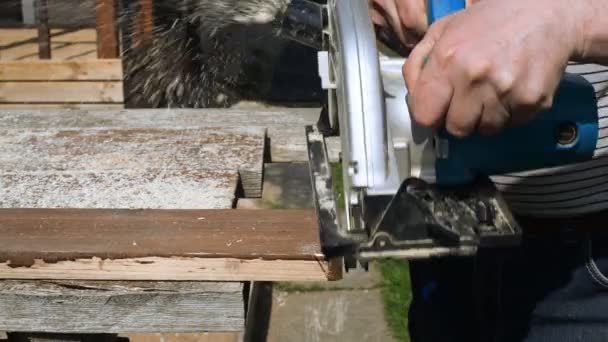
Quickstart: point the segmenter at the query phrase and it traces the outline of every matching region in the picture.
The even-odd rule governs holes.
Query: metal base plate
[[[441,188],[414,178],[406,180],[401,186],[395,196],[374,196],[365,199],[363,209],[367,236],[349,234],[339,225],[329,163],[323,135],[313,125],[306,128],[308,145],[309,161],[315,203],[319,221],[322,252],[329,258],[339,256],[354,257],[363,261],[381,258],[398,258],[415,259],[455,255],[474,255],[480,247],[498,248],[516,245],[520,242],[521,230],[498,191],[488,179],[459,188]]]

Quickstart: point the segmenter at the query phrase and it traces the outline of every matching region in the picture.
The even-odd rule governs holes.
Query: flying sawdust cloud
[[[118,25],[123,33],[123,69],[127,101],[135,106],[159,108],[167,107],[178,108],[226,107],[242,98],[255,97],[255,93],[263,90],[272,69],[278,38],[272,27],[272,21],[284,11],[290,0],[153,0],[154,22],[141,22],[140,0],[120,0],[117,13]],[[47,0],[50,22],[60,24],[69,20],[71,24],[81,25],[95,23],[96,0]],[[151,28],[150,34],[143,39],[137,34],[144,25]],[[19,5],[19,0],[0,0],[12,1]]]

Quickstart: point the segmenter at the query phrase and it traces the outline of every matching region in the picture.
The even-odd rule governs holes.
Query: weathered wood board
[[[320,258],[317,221],[314,210],[264,210],[256,211],[227,209],[203,210],[108,210],[82,209],[0,209],[0,262],[10,261],[7,265],[15,267],[29,267],[35,264],[35,260],[53,262],[96,257],[103,259],[134,259],[146,257],[229,257],[243,259],[262,259],[266,260],[287,259],[314,260]]]
[[[178,280],[242,281],[247,280],[275,281],[280,280],[324,280],[336,278],[335,271],[329,268],[320,252],[316,215],[313,210],[123,210],[48,209],[0,209],[0,278],[7,279]]]
[[[258,127],[267,129],[267,134],[270,146],[270,156],[273,162],[285,162],[308,161],[306,143],[305,126],[316,123],[319,116],[320,108],[289,108],[255,109],[255,116],[250,109],[149,109],[127,110],[36,110],[23,108],[19,109],[3,110],[0,114],[0,128],[90,127],[118,127],[122,128],[171,127],[211,127],[215,126],[230,127]],[[327,142],[330,160],[337,161],[340,147],[338,138],[330,138]]]
[[[202,282],[114,282],[94,281],[84,282],[62,281],[49,282],[45,281],[16,281],[8,280],[0,282],[0,331],[31,331],[61,333],[97,333],[166,332],[239,331],[243,329],[245,319],[242,294],[243,284],[238,282],[226,283]]]
[[[264,129],[258,128],[226,128],[217,127],[205,129],[112,129],[96,128],[0,129],[0,144],[4,147],[0,157],[0,208],[126,208],[149,209],[194,209],[229,208],[234,198],[239,171],[243,170],[260,174],[263,166]]]

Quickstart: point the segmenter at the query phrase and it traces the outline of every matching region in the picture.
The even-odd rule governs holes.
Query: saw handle
[[[553,106],[548,110],[540,113],[529,123],[521,126],[506,128],[497,135],[487,136],[475,134],[465,138],[458,138],[451,135],[443,127],[438,131],[435,140],[436,158],[435,162],[436,182],[442,185],[457,185],[468,184],[481,176],[490,176],[552,167],[590,160],[594,155],[599,132],[598,109],[594,88],[584,77],[574,74],[564,74],[554,98]]]
[[[436,160],[435,164],[436,182],[443,185],[458,185],[470,183],[480,176],[486,176],[530,170],[584,161],[592,158],[596,147],[599,127],[597,102],[593,86],[580,75],[565,74],[560,83],[551,109],[541,113],[531,122],[525,125],[506,129],[498,135],[482,136],[478,134],[462,139],[450,135],[445,128],[439,130],[435,139]],[[428,0],[427,7],[429,24],[443,17],[466,8],[466,0]]]

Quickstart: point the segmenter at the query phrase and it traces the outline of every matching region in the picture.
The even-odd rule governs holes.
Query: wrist
[[[576,30],[575,39],[575,47],[572,55],[572,59],[583,62],[606,62],[608,59],[608,2],[604,0],[588,0],[580,1],[581,0],[572,2],[576,8],[578,15],[574,16],[576,18],[574,26]]]

